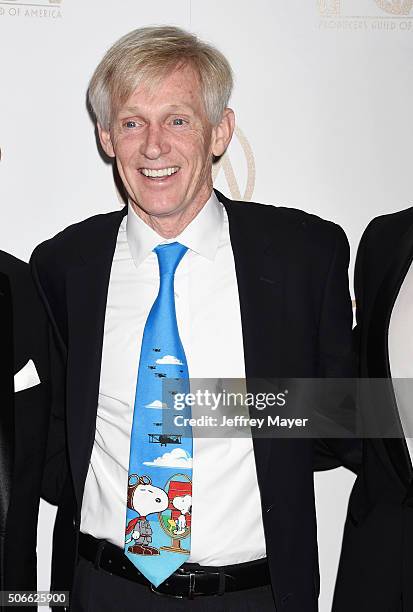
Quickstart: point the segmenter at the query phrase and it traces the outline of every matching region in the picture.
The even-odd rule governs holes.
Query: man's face
[[[212,189],[211,171],[213,155],[222,155],[229,141],[224,143],[219,127],[212,127],[205,114],[198,76],[189,65],[175,70],[163,80],[158,89],[150,94],[144,86],[138,87],[116,114],[109,132],[99,129],[102,146],[110,156],[115,156],[121,179],[138,213],[143,210],[146,214],[157,217],[165,217],[191,209],[198,210],[207,201]]]

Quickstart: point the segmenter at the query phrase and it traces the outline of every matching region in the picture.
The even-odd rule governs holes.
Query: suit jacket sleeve
[[[376,219],[373,219],[366,228],[361,239],[357,253],[355,265],[354,278],[354,285],[356,305],[356,326],[353,331],[354,339],[354,345],[357,356],[360,357],[361,324],[364,318],[364,292],[363,288],[365,275],[364,269],[365,265],[367,246],[371,235],[371,231],[375,226]],[[357,371],[359,371],[359,364],[357,364]]]
[[[353,379],[356,375],[355,355],[352,338],[352,311],[348,283],[349,246],[344,231],[336,225],[336,237],[334,250],[326,281],[319,330],[319,351],[320,359],[318,376],[322,378],[338,379],[343,378]],[[315,469],[320,470],[331,469],[342,465],[356,472],[359,470],[361,462],[361,441],[350,438],[322,438],[315,442]],[[350,431],[355,431],[356,416],[354,395],[350,394],[342,399],[339,406],[340,413],[338,417],[338,422],[349,424]],[[353,389],[350,383],[349,390]]]
[[[65,354],[62,344],[60,332],[54,314],[50,299],[45,288],[47,284],[42,273],[41,258],[37,247],[33,253],[30,262],[33,279],[46,311],[50,322],[49,331],[49,346],[51,381],[51,412],[48,435],[45,464],[42,483],[42,497],[51,504],[57,505],[68,476],[68,466],[65,427]]]
[[[6,412],[1,419],[9,431],[2,432],[1,441],[7,443],[5,450],[12,468],[5,472],[0,469],[2,480],[3,521],[1,526],[3,545],[3,566],[1,574],[1,585],[4,590],[30,590],[36,588],[36,538],[41,484],[49,419],[50,398],[49,391],[50,380],[47,335],[47,319],[32,281],[27,264],[4,252],[0,252],[0,268],[8,280],[9,317],[7,323],[8,327],[1,336],[2,345],[6,342],[7,352],[6,359],[8,379],[7,390],[12,391],[9,401],[2,403],[0,409]],[[38,383],[14,392],[13,375],[25,368],[29,361],[33,362],[39,378]],[[5,423],[8,411],[9,417]]]

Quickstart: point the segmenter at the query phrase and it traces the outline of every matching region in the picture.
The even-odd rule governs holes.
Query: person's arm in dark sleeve
[[[49,341],[51,406],[46,455],[42,483],[42,497],[51,504],[57,505],[63,489],[68,473],[68,468],[65,423],[65,350],[48,295],[44,288],[45,283],[43,282],[41,268],[39,264],[38,247],[32,255],[30,262],[31,270],[35,285],[45,308],[49,321]]]
[[[325,287],[319,330],[319,348],[320,360],[318,376],[322,379],[327,379],[326,384],[334,387],[334,380],[347,379],[349,384],[343,383],[344,394],[340,397],[340,383],[336,384],[337,392],[331,405],[326,404],[322,406],[323,412],[331,418],[331,437],[315,439],[314,470],[325,470],[343,466],[357,473],[360,468],[362,459],[362,441],[351,436],[356,433],[355,379],[357,372],[352,325],[353,316],[348,281],[349,247],[345,233],[340,227],[335,226],[335,243]],[[336,430],[338,437],[333,437]]]

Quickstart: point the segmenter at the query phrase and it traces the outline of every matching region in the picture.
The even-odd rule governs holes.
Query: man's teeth
[[[166,168],[157,170],[147,169],[145,168],[141,169],[141,173],[145,175],[147,177],[160,177],[169,176],[175,173],[179,170],[179,167],[168,167],[170,168]]]

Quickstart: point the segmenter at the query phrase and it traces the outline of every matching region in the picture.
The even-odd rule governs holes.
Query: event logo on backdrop
[[[395,15],[409,15],[413,6],[413,0],[392,0],[394,1],[386,0],[376,0],[377,5],[383,10],[387,13]]]
[[[252,197],[255,185],[255,178],[256,176],[254,155],[251,147],[246,137],[240,128],[237,125],[235,128],[234,137],[228,150],[222,158],[213,166],[213,180],[215,181],[221,171],[225,178],[232,199],[249,201]],[[235,166],[239,171],[234,171]]]
[[[3,1],[0,1],[0,17],[36,19],[60,19],[62,16],[62,8],[63,0],[30,0],[30,2],[21,2],[17,0],[7,0]]]
[[[320,29],[349,30],[378,30],[390,32],[395,31],[413,31],[413,0],[318,0],[318,9],[320,17]]]

